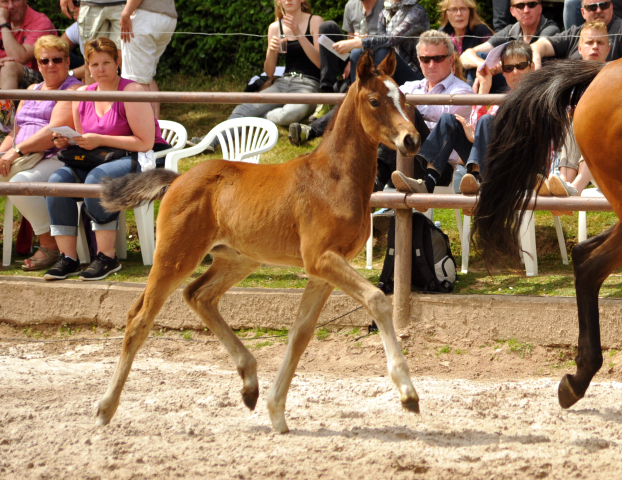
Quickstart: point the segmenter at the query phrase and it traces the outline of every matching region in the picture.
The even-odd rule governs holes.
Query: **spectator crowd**
[[[275,21],[267,27],[268,43],[263,69],[270,80],[265,92],[286,93],[343,92],[356,80],[356,65],[363,51],[370,50],[377,65],[393,50],[398,61],[393,77],[404,94],[431,94],[502,93],[514,88],[525,74],[555,59],[606,62],[622,57],[622,1],[566,0],[564,10],[564,30],[543,15],[541,0],[492,0],[494,17],[491,27],[483,21],[475,0],[439,0],[440,27],[431,31],[428,13],[418,0],[348,0],[341,25],[313,14],[308,0],[274,0]],[[76,22],[59,37],[50,19],[29,6],[26,0],[0,0],[0,89],[115,91],[157,91],[156,67],[176,28],[177,16],[174,0],[60,0],[60,10]],[[143,169],[130,152],[145,152],[167,148],[158,124],[159,104],[115,102],[22,101],[16,108],[8,100],[0,100],[0,132],[4,137],[0,146],[0,182],[27,182],[100,183],[103,177],[120,177]],[[422,147],[415,159],[415,177],[409,177],[396,170],[395,152],[383,145],[379,146],[376,191],[392,185],[401,192],[432,193],[437,185],[453,184],[464,194],[476,194],[486,173],[486,154],[497,106],[418,105],[407,111],[422,137]],[[44,278],[51,281],[76,275],[82,280],[100,280],[121,269],[114,247],[119,213],[106,212],[97,199],[13,196],[12,200],[39,241],[39,250],[24,262],[23,270],[46,270]],[[335,111],[327,105],[271,104],[244,104],[236,107],[230,117],[264,117],[289,130],[289,140],[297,146],[324,134]],[[541,182],[540,195],[579,195],[592,178],[570,131],[557,169]],[[79,220],[77,201],[83,201],[96,247],[90,266],[82,271],[76,248]],[[115,160],[88,169],[70,166],[69,156],[103,150],[119,153]],[[53,132],[62,126],[76,131],[76,136]],[[277,68],[280,58],[286,66]]]

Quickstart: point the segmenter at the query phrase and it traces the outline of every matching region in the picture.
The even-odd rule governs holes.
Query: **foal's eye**
[[[380,102],[376,99],[371,99],[370,102],[371,106],[374,107],[378,107],[380,106]]]

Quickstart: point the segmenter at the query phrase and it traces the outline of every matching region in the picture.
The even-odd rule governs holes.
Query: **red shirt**
[[[16,40],[21,44],[34,45],[37,39],[45,35],[57,35],[55,28],[50,20],[45,14],[37,12],[27,5],[26,13],[21,28],[17,31],[13,31],[12,33]],[[38,72],[38,64],[34,58],[24,65]],[[6,57],[7,55],[2,44],[0,51],[0,58]]]

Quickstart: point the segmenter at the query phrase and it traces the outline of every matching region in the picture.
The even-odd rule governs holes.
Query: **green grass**
[[[539,276],[527,278],[521,268],[502,267],[489,276],[480,257],[471,251],[469,259],[469,274],[459,275],[454,292],[461,294],[493,294],[575,296],[572,263],[565,267],[561,261],[552,216],[549,212],[536,212],[536,229]],[[227,118],[235,105],[185,103],[185,104],[161,104],[161,117],[182,123],[186,128],[190,137],[204,135],[213,127]],[[242,91],[246,80],[246,76],[226,75],[219,77],[173,75],[158,79],[161,91]],[[308,278],[303,269],[281,267],[263,266],[236,286],[241,287],[290,288],[305,288]],[[107,279],[116,282],[146,282],[150,269],[142,264],[133,211],[127,211],[127,228],[128,259],[122,261],[123,269]],[[321,139],[316,139],[302,147],[292,146],[287,139],[287,130],[279,127],[279,137],[276,147],[261,156],[261,163],[270,164],[282,163],[316,148]],[[449,235],[453,255],[460,271],[461,260],[461,246],[453,210],[437,209],[434,213],[434,219],[441,221],[443,231]],[[365,269],[365,250],[351,262],[358,272],[373,283],[377,283],[383,263],[386,244],[381,240],[374,248],[372,270]],[[615,214],[607,212],[588,213],[588,236],[594,236],[618,222]],[[561,217],[568,253],[576,245],[578,233],[578,213]],[[622,297],[622,270],[618,270],[604,282],[600,295],[604,297]],[[14,252],[12,265],[0,271],[0,275],[11,276],[17,275],[41,278],[44,272],[23,272],[16,260],[22,260]],[[209,155],[200,155],[180,161],[180,171],[185,172],[198,163],[219,157],[219,153]],[[211,262],[208,256],[187,282],[205,273]],[[5,238],[2,231],[5,197],[0,197],[0,237]],[[17,234],[18,214],[14,211],[14,234]],[[160,202],[156,202],[155,209],[157,213]]]
[[[451,353],[452,349],[449,345],[444,345],[444,346],[436,348],[437,356],[441,355],[442,354],[446,354]]]
[[[317,340],[321,340],[320,341],[328,339],[328,338],[330,335],[330,331],[326,328],[322,327],[316,331],[316,336]]]

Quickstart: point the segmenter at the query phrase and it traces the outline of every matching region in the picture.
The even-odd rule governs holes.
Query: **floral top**
[[[383,48],[392,47],[409,65],[416,73],[421,71],[417,58],[416,49],[418,38],[422,33],[430,29],[430,22],[425,8],[420,5],[417,0],[399,0],[395,3],[385,2],[385,8],[380,17],[378,36],[363,38],[363,49],[370,49],[377,50]]]

